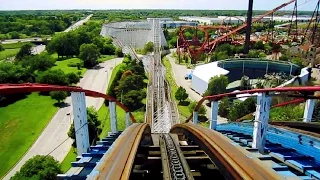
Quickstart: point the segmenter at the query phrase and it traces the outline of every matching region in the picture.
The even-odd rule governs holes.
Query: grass
[[[178,100],[175,99],[175,92],[177,91],[178,87],[176,83],[172,74],[172,67],[168,59],[166,57],[162,59],[162,62],[166,69],[166,78],[170,86],[171,90],[171,96],[175,101],[178,106],[178,109],[180,116],[184,117],[184,119],[189,117],[192,114],[189,111],[189,110],[188,106],[179,105]],[[186,101],[190,101],[189,99]]]
[[[31,146],[36,139],[46,126],[57,110],[58,108],[53,105],[56,101],[51,99],[50,96],[41,96],[36,93],[32,93],[26,98],[9,105],[5,107],[1,107],[0,110],[0,158],[1,160],[0,177],[4,176],[6,172],[10,170],[19,160]]]
[[[28,43],[30,42],[17,42],[19,43],[4,44],[2,44],[3,48],[6,49],[15,49],[20,48],[26,44],[30,44]],[[31,43],[30,43],[31,45],[35,45]]]
[[[55,65],[57,65],[51,68],[54,69],[60,69],[64,71],[66,73],[70,73],[72,72],[77,73],[79,71],[81,72],[81,75],[85,75],[83,74],[85,73],[87,69],[82,67],[81,70],[77,70],[79,69],[76,67],[70,67],[67,65],[71,64],[76,65],[78,63],[82,63],[80,59],[78,58],[69,58],[71,59],[67,59],[58,61],[56,61]]]
[[[112,55],[102,55],[98,60],[99,63],[107,61],[117,57],[118,56]]]
[[[2,51],[0,51],[0,60],[4,60],[11,57],[15,56],[19,51],[21,49],[17,48],[15,49],[6,49]]]
[[[71,167],[71,162],[72,162],[76,161],[77,153],[76,149],[73,147],[71,147],[71,148],[67,155],[61,163],[61,171],[62,169],[63,173],[66,173]]]

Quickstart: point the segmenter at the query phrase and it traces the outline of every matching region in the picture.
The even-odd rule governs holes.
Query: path
[[[24,156],[16,165],[4,178],[4,180],[10,179],[21,167],[27,160],[38,154],[42,155],[46,155],[52,151],[51,155],[60,162],[63,160],[69,151],[73,140],[69,139],[67,133],[69,129],[71,124],[71,120],[73,119],[72,114],[71,98],[69,96],[65,102],[69,105],[59,109],[47,126],[33,145]],[[100,68],[87,70],[84,76],[77,85],[83,88],[100,92],[105,93],[112,73],[112,69],[118,64],[122,62],[122,58],[117,58],[105,62],[100,64]],[[99,109],[103,103],[105,99],[99,98],[86,97],[86,103],[87,107],[93,106],[97,109]],[[63,143],[60,147],[56,149],[61,143]],[[66,115],[71,112],[71,115]],[[64,141],[67,139],[66,143]]]
[[[170,54],[166,56],[169,60],[172,67],[173,75],[177,85],[182,87],[185,88],[188,94],[190,99],[197,102],[201,100],[202,98],[203,97],[191,89],[191,80],[185,80],[185,75],[191,71],[191,69],[187,69],[185,65],[181,65],[177,64],[174,62],[174,58],[172,57],[172,53],[170,53]],[[207,110],[206,116],[210,119],[211,117],[211,109],[207,106],[205,106]],[[227,119],[218,116],[218,123],[223,123],[227,122]]]

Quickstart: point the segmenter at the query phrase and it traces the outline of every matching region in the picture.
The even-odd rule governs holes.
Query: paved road
[[[187,69],[185,65],[181,65],[177,64],[174,62],[174,58],[172,57],[172,53],[166,56],[169,60],[171,64],[173,72],[173,75],[177,85],[182,87],[185,88],[188,94],[190,99],[194,101],[198,101],[202,99],[202,96],[197,93],[191,89],[191,80],[185,80],[185,75],[191,71],[191,69]],[[207,112],[206,116],[210,119],[211,119],[211,109],[207,106],[205,106],[207,110]],[[225,118],[219,117],[218,117],[218,123],[224,123],[228,121]]]
[[[70,120],[73,119],[72,114],[71,98],[69,96],[65,102],[68,106],[59,109],[48,125],[44,130],[36,141],[33,145],[17,165],[5,176],[4,180],[10,179],[21,167],[27,160],[34,156],[38,154],[42,155],[46,155],[52,151],[51,155],[60,162],[63,160],[69,151],[72,143],[72,140],[68,138],[67,134],[70,127]],[[117,58],[100,64],[100,68],[88,70],[83,77],[78,85],[83,88],[100,92],[105,93],[110,79],[113,68],[123,60],[121,58]],[[97,109],[99,109],[105,100],[101,98],[96,98],[86,97],[86,103],[87,107],[93,106]],[[66,139],[68,140],[55,150],[54,149]],[[66,114],[71,113],[71,117]]]
[[[77,28],[85,23],[90,20],[90,18],[94,15],[92,14],[91,14],[84,19],[77,22],[65,30],[64,32],[69,32],[69,31],[77,29]]]

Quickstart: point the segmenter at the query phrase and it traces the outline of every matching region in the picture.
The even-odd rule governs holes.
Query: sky
[[[248,4],[248,0],[0,0],[0,10],[36,10],[69,9],[198,9],[221,10],[240,10],[247,9]],[[290,0],[254,0],[254,10],[269,10],[274,8]],[[317,0],[298,0],[298,4],[303,4],[299,8],[299,10],[308,10],[313,11],[316,5]],[[285,10],[289,10],[294,9],[292,5],[285,8]]]

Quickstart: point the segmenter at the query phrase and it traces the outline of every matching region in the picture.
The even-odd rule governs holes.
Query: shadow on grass
[[[208,121],[208,118],[204,115],[199,115],[198,120],[200,122],[204,122]]]
[[[188,101],[182,101],[178,103],[178,105],[185,106],[189,106],[190,104],[190,102]]]
[[[23,99],[27,98],[27,95],[31,94],[29,93],[25,93],[21,94],[14,94],[4,95],[0,95],[0,107],[5,107],[18,101]]]
[[[68,107],[71,105],[69,103],[61,102],[59,103],[58,102],[54,103],[54,106],[56,107],[63,108]]]

